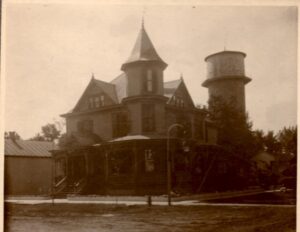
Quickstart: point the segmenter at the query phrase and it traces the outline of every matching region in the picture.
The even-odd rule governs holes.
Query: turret
[[[143,23],[135,44],[130,56],[125,63],[122,64],[121,70],[125,72],[127,77],[127,93],[128,97],[140,95],[147,94],[163,95],[163,72],[167,65],[159,56],[156,51],[145,29]]]

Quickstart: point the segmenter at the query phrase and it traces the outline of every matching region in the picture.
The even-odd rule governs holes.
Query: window
[[[143,105],[142,106],[142,124],[143,132],[153,132],[155,129],[155,116],[154,105],[150,104],[145,104]]]
[[[79,121],[77,125],[77,129],[79,133],[84,134],[88,134],[93,133],[93,121],[91,120],[81,120],[83,121]]]
[[[147,90],[148,92],[152,92],[153,90],[153,81],[152,70],[147,70]]]
[[[89,104],[89,109],[95,108],[94,107],[94,103],[93,98],[89,98],[88,103],[89,101],[88,106]]]
[[[100,96],[101,102],[101,106],[104,106],[104,95],[102,95]]]
[[[151,149],[147,150],[145,150],[145,171],[148,172],[153,172],[155,168],[154,161],[153,153]]]
[[[104,95],[99,95],[101,96],[93,96],[89,97],[88,102],[89,109],[100,108],[98,107],[104,106],[105,100],[104,102],[105,98],[104,100]]]
[[[100,106],[100,98],[101,97],[97,96],[95,97],[94,98],[95,108],[101,107]]]
[[[177,107],[185,108],[183,107],[185,107],[184,102],[185,101],[181,98],[177,96],[173,96],[172,99],[172,104],[176,106]]]
[[[112,114],[112,123],[113,133],[113,137],[119,137],[127,135],[129,130],[129,126],[128,117],[126,112],[116,112]]]
[[[155,73],[156,74],[155,70],[149,69],[147,69],[144,74],[144,78],[143,89],[144,92],[149,92],[147,93],[155,92],[156,82],[156,77]]]

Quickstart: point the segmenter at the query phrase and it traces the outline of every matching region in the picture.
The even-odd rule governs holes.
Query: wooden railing
[[[66,188],[67,184],[67,176],[65,176],[65,177],[61,179],[58,183],[55,184],[53,190],[53,194],[55,195],[61,192]]]

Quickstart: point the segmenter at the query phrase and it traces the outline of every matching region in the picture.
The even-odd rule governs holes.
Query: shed
[[[16,140],[10,139],[5,139],[5,184],[4,188],[6,196],[10,195],[47,195],[51,194],[52,172],[52,159],[50,151],[55,149],[55,146],[53,142],[41,141]]]

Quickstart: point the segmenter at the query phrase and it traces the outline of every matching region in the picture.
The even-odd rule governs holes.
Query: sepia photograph
[[[297,162],[297,84],[298,44],[298,1],[265,1],[252,5],[242,2],[217,1],[209,5],[207,1],[106,1],[55,0],[8,0],[2,2],[1,22],[1,101],[3,146],[4,212],[3,229],[7,232],[43,231],[104,232],[160,231],[185,232],[211,231],[232,232],[296,232]]]

